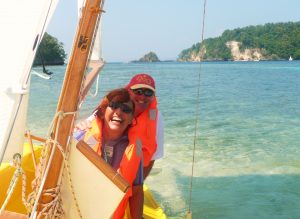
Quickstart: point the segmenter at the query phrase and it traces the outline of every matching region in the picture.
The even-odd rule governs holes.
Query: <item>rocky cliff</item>
[[[197,43],[186,49],[181,52],[178,57],[178,61],[199,61],[201,56],[201,58],[206,61],[223,60],[223,61],[230,60],[242,61],[243,60],[247,61],[270,60],[288,60],[290,56],[296,59],[300,59],[300,22],[287,22],[285,23],[268,23],[264,25],[249,26],[232,30],[226,30],[218,37],[205,39],[201,44]]]
[[[231,53],[231,55],[234,61],[257,61],[261,60],[266,59],[263,55],[262,49],[258,48],[244,49],[246,50],[242,51],[241,52],[240,47],[243,44],[240,42],[234,41],[230,41],[226,43],[226,46],[230,49]]]

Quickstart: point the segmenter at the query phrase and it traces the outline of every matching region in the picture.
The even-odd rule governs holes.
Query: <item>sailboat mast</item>
[[[68,113],[77,111],[81,86],[84,76],[84,74],[91,48],[92,41],[97,21],[102,12],[102,8],[101,8],[103,0],[86,0],[86,4],[82,11],[82,16],[79,22],[76,38],[74,42],[73,48],[65,76],[63,86],[57,108],[57,112]],[[55,188],[57,186],[63,164],[63,156],[56,146],[54,153],[54,160],[48,160],[49,164],[49,171],[46,172],[46,178],[39,191]],[[69,137],[72,132],[73,124],[75,117],[74,115],[64,115],[59,122],[57,118],[54,127],[54,133],[58,133],[57,141],[65,152],[67,145],[69,142]],[[39,202],[39,206],[50,202],[54,197],[41,195]],[[42,209],[37,209],[37,214]],[[51,146],[55,148],[55,143]]]

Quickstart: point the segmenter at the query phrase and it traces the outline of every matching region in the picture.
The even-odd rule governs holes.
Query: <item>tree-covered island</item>
[[[159,58],[158,57],[155,53],[151,51],[152,52],[150,52],[146,54],[138,60],[131,61],[134,62],[160,62]]]
[[[63,65],[67,56],[65,52],[63,47],[63,43],[58,41],[58,39],[45,32],[45,33],[41,42],[38,48],[34,62],[33,66],[40,65]]]
[[[208,61],[244,60],[252,61],[259,60],[287,60],[290,56],[294,59],[300,59],[300,22],[289,22],[285,23],[270,23],[263,25],[249,26],[232,30],[227,30],[219,37],[205,39],[202,46],[200,43],[195,44],[190,48],[183,50],[179,55],[177,61],[199,61],[201,56],[203,55],[203,60]]]

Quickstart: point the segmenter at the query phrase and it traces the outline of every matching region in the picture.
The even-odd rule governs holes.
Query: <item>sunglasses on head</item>
[[[139,95],[143,95],[147,97],[149,97],[153,96],[154,92],[152,90],[148,89],[139,88],[137,89],[132,89],[133,93]]]
[[[123,103],[118,102],[114,102],[112,101],[107,105],[111,108],[115,110],[119,108],[121,109],[121,111],[127,114],[129,114],[133,112],[133,109],[127,105]]]

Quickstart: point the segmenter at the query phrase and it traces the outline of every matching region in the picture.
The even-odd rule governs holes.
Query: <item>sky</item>
[[[102,52],[104,60],[108,62],[126,62],[139,59],[147,53],[151,51],[155,52],[160,60],[175,60],[182,50],[189,48],[194,44],[201,41],[204,0],[106,0],[104,6],[105,12],[102,17]],[[204,31],[204,38],[215,37],[220,36],[224,30],[252,25],[256,25],[268,23],[295,21],[300,21],[300,0],[207,0],[206,7]],[[71,50],[72,45],[77,22],[77,6],[74,0],[60,0],[55,13],[48,27],[47,32],[63,43],[65,51],[69,54]]]

